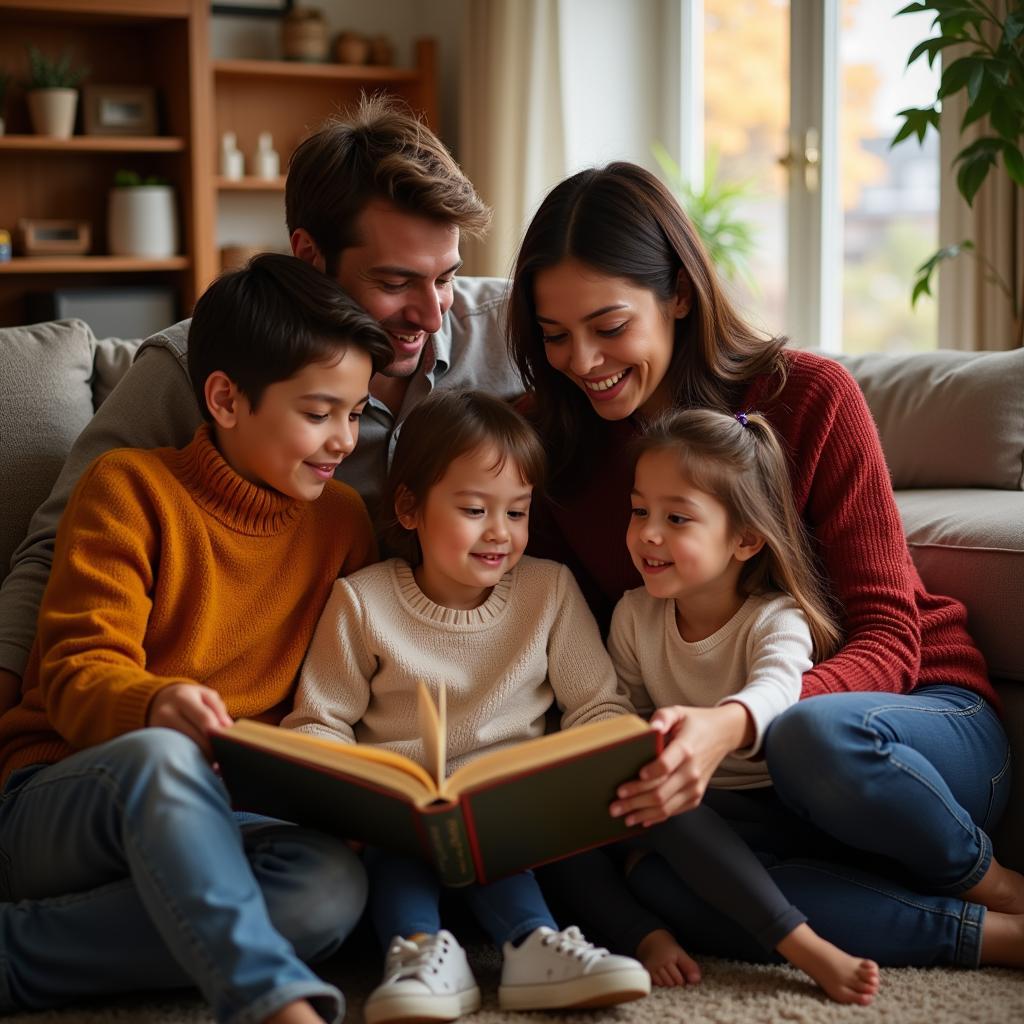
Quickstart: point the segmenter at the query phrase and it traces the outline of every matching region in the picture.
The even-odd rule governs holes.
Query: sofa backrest
[[[877,425],[894,489],[980,487],[1010,490],[1024,490],[1024,348],[1005,352],[963,352],[946,350],[902,355],[871,354],[836,357],[851,371],[864,393]]]
[[[8,573],[10,557],[24,537],[33,512],[48,494],[73,442],[130,363],[139,340],[96,339],[86,322],[73,319],[13,328],[0,328],[0,525],[0,581]]]

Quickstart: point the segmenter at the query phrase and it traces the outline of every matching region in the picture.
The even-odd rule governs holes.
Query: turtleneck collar
[[[176,474],[200,507],[230,529],[249,535],[271,535],[279,533],[298,517],[307,503],[245,480],[226,462],[214,443],[211,426],[205,422],[197,430],[191,442],[183,448],[172,453]]]

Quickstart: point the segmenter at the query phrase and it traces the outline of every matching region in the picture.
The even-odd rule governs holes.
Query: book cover
[[[632,778],[660,753],[662,736],[636,715],[623,715],[551,734],[485,754],[444,778],[445,734],[443,693],[436,709],[425,686],[419,687],[420,718],[430,771],[406,757],[379,748],[333,741],[245,719],[212,737],[214,752],[235,806],[428,859],[446,885],[482,883],[618,839],[635,831],[607,813],[618,785]]]

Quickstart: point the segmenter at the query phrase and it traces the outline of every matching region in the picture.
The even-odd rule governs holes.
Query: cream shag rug
[[[1024,971],[990,968],[975,971],[944,969],[886,968],[881,971],[882,989],[871,1008],[841,1006],[826,999],[800,972],[788,967],[750,965],[702,957],[704,979],[699,986],[683,990],[655,989],[649,998],[615,1008],[583,1012],[513,1014],[497,1010],[496,995],[499,973],[497,953],[473,948],[470,959],[485,996],[481,1011],[460,1019],[469,1024],[834,1024],[1021,1024],[1024,1020]],[[4,1017],[5,1024],[212,1024],[214,1020],[197,994],[169,994],[127,996],[50,1012]],[[343,989],[349,1002],[346,1024],[363,1024],[362,1002],[377,980],[381,963],[372,957],[339,956],[321,966],[320,973]]]

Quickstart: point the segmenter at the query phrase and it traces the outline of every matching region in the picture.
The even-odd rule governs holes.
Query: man
[[[375,516],[390,453],[407,412],[435,388],[476,387],[510,398],[522,391],[521,379],[508,361],[497,317],[504,298],[504,283],[495,279],[457,279],[460,233],[483,234],[491,214],[436,135],[387,97],[363,98],[353,118],[329,122],[297,148],[290,162],[285,198],[292,253],[333,277],[388,333],[395,359],[371,381],[371,399],[361,419],[360,442],[353,457],[344,461],[337,476],[358,490]],[[0,592],[0,709],[14,704],[34,635],[37,613],[50,571],[57,524],[80,473],[98,454],[115,447],[184,446],[201,421],[186,367],[187,320],[145,341],[132,368],[78,438],[48,499],[38,509]]]

